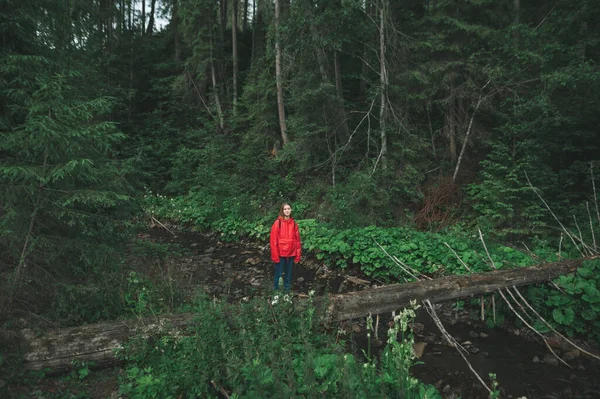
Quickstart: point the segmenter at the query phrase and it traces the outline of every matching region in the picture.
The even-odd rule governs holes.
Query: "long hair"
[[[288,207],[289,205],[291,209],[292,208],[290,204],[288,203],[283,203],[280,208],[278,214],[278,216],[283,218],[285,217],[283,212],[283,208],[287,205]]]

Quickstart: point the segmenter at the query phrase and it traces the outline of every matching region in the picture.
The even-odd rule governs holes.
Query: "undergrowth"
[[[338,228],[310,219],[297,219],[301,232],[303,249],[312,253],[327,266],[345,268],[352,266],[371,278],[390,283],[411,280],[402,269],[389,259],[390,254],[420,273],[436,277],[453,274],[469,274],[459,258],[474,272],[484,272],[492,270],[484,247],[476,233],[469,235],[463,231],[446,234],[417,231],[406,227],[388,227]],[[527,297],[547,320],[553,321],[557,329],[570,335],[581,334],[600,340],[600,324],[597,320],[600,313],[600,274],[593,271],[598,267],[588,261],[577,272],[554,281],[563,291],[557,290],[552,284],[541,284],[529,287],[526,291]],[[263,242],[267,242],[273,217],[258,217],[253,220],[230,216],[214,219],[217,215],[205,218],[207,210],[198,204],[193,197],[168,198],[158,195],[146,197],[146,210],[157,217],[215,232],[224,241],[234,241],[244,237],[250,237]],[[553,262],[580,256],[578,250],[570,243],[563,243],[557,251],[549,240],[535,239],[531,250],[522,250],[487,240],[489,254],[497,269],[531,266],[542,262]],[[502,324],[510,311],[500,304],[492,327]],[[478,299],[466,304],[479,308]],[[539,331],[545,331],[545,327],[538,323]]]
[[[286,296],[268,299],[263,298],[240,304],[230,304],[215,302],[208,298],[201,298],[189,309],[199,315],[184,333],[173,333],[148,337],[140,336],[129,342],[117,356],[126,361],[125,372],[120,382],[120,393],[129,398],[215,398],[227,395],[232,398],[346,397],[361,398],[441,398],[434,387],[423,384],[408,374],[416,359],[412,346],[414,340],[407,323],[415,316],[415,305],[398,316],[389,332],[387,345],[380,359],[369,358],[362,360],[345,352],[344,342],[321,328],[316,321],[318,310],[311,302],[301,310]]]

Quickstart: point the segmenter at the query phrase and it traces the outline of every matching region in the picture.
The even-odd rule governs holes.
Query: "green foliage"
[[[338,228],[321,223],[314,219],[297,219],[301,232],[303,248],[314,254],[327,265],[344,268],[353,265],[358,266],[366,275],[395,282],[405,274],[376,243],[381,245],[389,254],[395,256],[420,272],[431,275],[464,274],[468,272],[446,245],[451,246],[473,271],[488,271],[487,256],[479,240],[474,237],[459,237],[454,234],[447,235],[417,231],[407,228],[392,227],[386,228],[371,226],[363,228]],[[148,196],[147,201],[147,211],[160,217],[182,223],[188,223],[197,228],[209,229],[219,234],[223,240],[231,241],[244,237],[251,237],[267,242],[274,215],[253,220],[231,215],[218,219],[219,211],[204,208],[204,202],[198,203],[193,196],[170,198],[159,196]],[[489,243],[488,248],[497,268],[528,266],[534,264],[529,255],[510,247]],[[205,216],[207,212],[211,212],[210,218]]]
[[[408,375],[415,358],[412,346],[412,337],[396,338],[397,331],[407,332],[407,325],[414,315],[414,311],[398,316],[388,338],[388,344],[380,365],[375,360],[364,363],[352,355],[344,353],[343,342],[335,342],[334,338],[315,327],[313,320],[315,309],[311,304],[303,311],[297,310],[289,297],[275,297],[269,303],[262,299],[232,306],[201,297],[191,310],[200,315],[184,334],[161,334],[146,338],[135,338],[118,353],[118,357],[126,361],[126,372],[121,378],[120,393],[135,398],[218,397],[222,388],[233,398],[261,398],[302,396],[339,397],[440,398],[434,387],[423,385]]]
[[[600,341],[600,290],[600,279],[598,271],[600,267],[600,260],[585,260],[575,273],[560,277],[554,281],[561,288],[561,292],[549,286],[530,288],[530,294],[534,299],[534,303],[541,305],[547,316],[546,320],[556,321],[557,328],[571,335],[578,334],[586,335]]]
[[[11,266],[13,287],[20,286],[25,281],[36,280],[40,269],[55,276],[65,273],[76,275],[98,272],[104,265],[114,260],[115,248],[127,239],[132,225],[122,219],[132,215],[131,188],[126,179],[130,165],[118,159],[115,148],[124,136],[116,130],[115,124],[102,119],[113,105],[110,98],[86,98],[74,86],[82,76],[76,71],[65,69],[49,60],[15,55],[3,58],[2,68],[6,72],[11,114],[10,128],[3,132],[3,139],[0,143],[0,152],[3,156],[0,165],[0,200],[2,207],[0,218],[0,248],[4,258]],[[32,265],[25,275],[25,266]],[[26,64],[30,69],[20,70]]]

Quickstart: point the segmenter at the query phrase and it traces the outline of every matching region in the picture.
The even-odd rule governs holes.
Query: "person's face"
[[[283,213],[285,217],[290,217],[292,210],[291,206],[287,205],[286,204],[283,208]]]

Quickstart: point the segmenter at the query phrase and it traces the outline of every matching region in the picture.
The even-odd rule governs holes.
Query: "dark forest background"
[[[42,281],[57,281],[72,296],[70,282],[117,267],[118,249],[131,237],[146,200],[157,195],[182,199],[196,210],[195,222],[217,221],[229,215],[249,220],[274,216],[281,201],[291,201],[298,219],[312,219],[340,228],[376,225],[384,227],[401,226],[430,231],[467,231],[478,228],[489,236],[512,244],[560,236],[538,193],[560,219],[578,223],[590,232],[599,221],[594,173],[599,175],[600,3],[592,0],[447,0],[276,0],[4,0],[0,2],[0,264],[8,289],[3,291],[4,300],[12,303],[16,292],[37,292]]]

